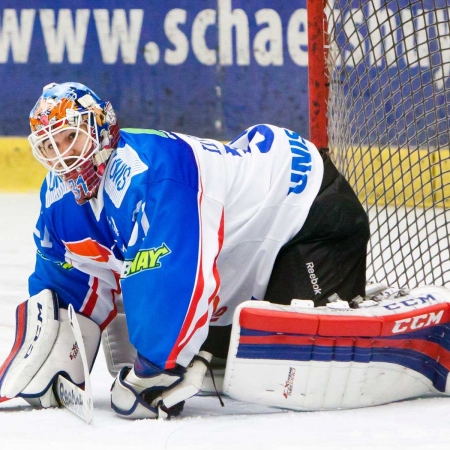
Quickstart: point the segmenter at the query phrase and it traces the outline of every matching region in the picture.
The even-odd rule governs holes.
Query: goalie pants
[[[336,293],[344,300],[349,301],[359,295],[364,297],[366,281],[366,263],[367,245],[370,235],[369,221],[366,213],[350,185],[333,164],[328,154],[322,151],[321,153],[324,160],[324,176],[319,193],[312,205],[305,223],[297,235],[281,249],[276,259],[266,293],[265,299],[273,303],[289,304],[293,298],[314,300],[315,306],[324,306],[331,295]]]
[[[370,232],[368,217],[352,188],[332,162],[327,152],[320,150],[324,163],[324,177],[318,194],[312,205],[304,225],[295,237],[281,248],[275,262],[264,299],[274,303],[289,305],[294,298],[314,300],[315,306],[325,305],[332,294],[336,293],[344,300],[349,301],[359,295],[364,297],[366,281],[366,255]],[[231,330],[231,325],[223,327],[210,327],[208,337],[202,348],[221,358],[226,358]]]

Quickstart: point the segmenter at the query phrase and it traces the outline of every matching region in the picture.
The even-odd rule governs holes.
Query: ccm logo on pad
[[[439,324],[441,321],[444,314],[444,310],[440,310],[442,311],[426,313],[416,316],[395,321],[395,324],[392,330],[392,333],[399,333],[411,330],[414,330]]]

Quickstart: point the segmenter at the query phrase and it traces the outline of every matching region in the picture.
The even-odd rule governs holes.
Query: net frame
[[[343,173],[357,193],[369,216],[371,232],[367,262],[367,279],[403,287],[413,287],[423,284],[450,285],[450,216],[448,211],[450,198],[450,0],[308,0],[309,78],[310,100],[310,139],[319,147],[328,147],[339,170]],[[316,115],[322,115],[320,124]]]

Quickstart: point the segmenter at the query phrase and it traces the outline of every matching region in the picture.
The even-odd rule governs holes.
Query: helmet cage
[[[65,117],[57,121],[41,127],[29,135],[28,139],[32,149],[33,154],[39,162],[57,175],[61,176],[79,168],[95,154],[99,150],[100,145],[97,126],[95,124],[95,114],[92,110],[87,110],[80,112],[72,109],[68,109]],[[72,143],[61,151],[57,143],[57,137],[61,132],[72,131],[76,132]],[[82,149],[77,149],[79,154],[74,155],[72,151],[73,147],[82,138],[85,137],[85,141]],[[51,146],[51,151],[49,151],[47,140]],[[47,144],[47,150],[46,148],[44,144]]]

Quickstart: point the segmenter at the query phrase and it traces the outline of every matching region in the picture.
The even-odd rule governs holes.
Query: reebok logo
[[[81,417],[84,417],[83,404],[83,399],[82,395],[78,393],[73,389],[70,390],[65,388],[64,384],[60,382],[59,385],[59,398],[60,402]]]
[[[314,264],[311,262],[307,262],[306,265],[307,270],[310,275],[309,275],[312,286],[314,291],[314,295],[320,295],[321,293],[321,288],[319,287],[318,280],[314,272]]]

